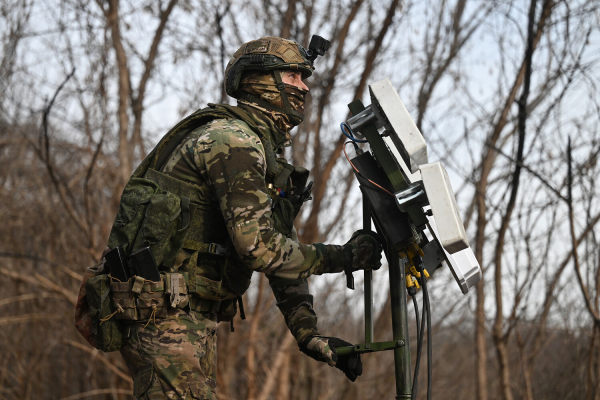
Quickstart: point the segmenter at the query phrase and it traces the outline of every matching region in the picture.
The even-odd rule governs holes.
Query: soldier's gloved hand
[[[381,266],[381,257],[382,247],[378,237],[374,232],[367,230],[358,230],[353,234],[348,242],[343,246],[346,266],[346,270],[350,269],[352,271],[364,269],[379,269]]]
[[[325,362],[330,366],[334,366],[344,372],[347,378],[354,382],[358,376],[362,375],[362,362],[359,354],[353,354],[342,356],[338,356],[336,352],[336,347],[341,347],[352,346],[352,344],[341,339],[332,337],[310,336],[301,343],[300,350],[305,354],[318,361]]]

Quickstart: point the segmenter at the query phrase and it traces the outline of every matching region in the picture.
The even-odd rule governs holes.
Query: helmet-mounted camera
[[[317,35],[313,35],[310,41],[307,53],[307,58],[313,63],[318,56],[324,56],[330,46],[330,42],[322,37]]]

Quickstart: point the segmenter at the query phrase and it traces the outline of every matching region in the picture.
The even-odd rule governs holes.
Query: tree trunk
[[[110,0],[108,3],[108,11],[104,12],[110,29],[112,45],[115,51],[117,63],[118,77],[118,117],[119,125],[118,134],[119,144],[118,151],[119,165],[120,187],[127,181],[131,173],[133,160],[132,159],[133,151],[130,147],[128,138],[129,124],[128,107],[131,94],[131,85],[126,52],[122,43],[119,24],[120,24],[119,13],[119,0]]]

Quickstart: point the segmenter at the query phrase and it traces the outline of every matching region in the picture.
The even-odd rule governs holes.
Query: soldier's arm
[[[272,202],[267,193],[265,180],[266,170],[266,162],[262,143],[246,124],[237,120],[230,120],[225,122],[212,124],[206,131],[205,137],[199,140],[195,150],[200,168],[204,168],[209,183],[214,189],[233,244],[240,257],[251,269],[287,279],[300,279],[315,274],[343,271],[343,253],[342,246],[321,244],[305,245],[286,237],[275,230],[271,213]]]
[[[313,296],[310,294],[307,279],[284,279],[271,275],[267,275],[271,287],[277,301],[277,305],[284,317],[287,325],[299,345],[309,336],[320,335],[317,326],[317,316],[313,309]]]

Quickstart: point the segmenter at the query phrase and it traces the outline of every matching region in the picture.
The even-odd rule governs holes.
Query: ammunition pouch
[[[231,321],[236,314],[237,310],[236,299],[246,291],[250,284],[252,272],[238,257],[233,246],[214,243],[203,243],[189,239],[184,241],[182,250],[178,256],[174,268],[187,272],[183,274],[168,274],[164,276],[180,276],[179,282],[186,285],[186,301],[179,304],[180,309],[188,305],[191,311],[207,314],[215,314],[218,321]],[[170,293],[168,286],[165,293]],[[184,290],[182,285],[180,293]]]
[[[90,320],[91,320],[90,329],[94,339],[94,343],[91,343],[94,347],[105,352],[110,352],[118,350],[122,347],[124,327],[122,322],[114,318],[112,318],[115,314],[112,306],[110,277],[106,274],[99,274],[88,279],[85,284],[85,297],[88,305]]]
[[[239,260],[232,246],[227,246],[186,241],[183,248],[194,250],[188,261],[188,290],[190,295],[189,300],[190,309],[197,312],[215,314],[218,321],[231,321],[237,312],[236,299],[246,291],[250,284],[252,271]]]
[[[209,246],[216,249],[218,245],[210,244],[200,244],[200,246],[194,246],[194,251],[190,257],[188,263],[189,276],[188,281],[189,293],[195,295],[204,299],[220,301],[228,297],[229,293],[223,287],[223,272],[227,259],[224,255],[217,255],[209,252]]]
[[[145,280],[141,277],[136,276],[125,282],[112,281],[110,285],[112,294],[113,306],[113,311],[117,320],[133,321],[146,320],[157,318],[165,318],[167,314],[164,295],[164,284],[163,280],[156,282]]]

